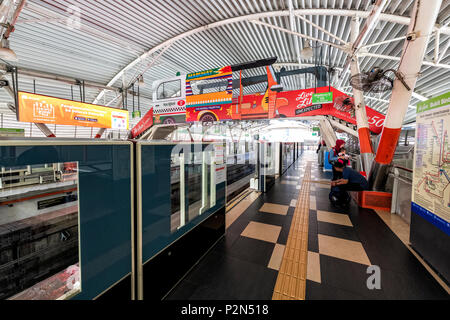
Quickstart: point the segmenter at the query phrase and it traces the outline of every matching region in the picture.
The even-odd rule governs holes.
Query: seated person
[[[344,205],[350,201],[350,197],[347,191],[359,191],[368,190],[369,186],[368,182],[365,177],[355,170],[349,167],[347,167],[344,161],[338,161],[334,163],[334,168],[337,172],[342,174],[342,178],[331,182],[331,186],[330,199],[333,203],[338,204]]]

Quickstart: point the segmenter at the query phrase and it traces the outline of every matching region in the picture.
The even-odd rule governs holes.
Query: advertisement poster
[[[340,110],[332,103],[312,105],[312,99],[315,89],[313,88],[303,90],[288,91],[280,92],[277,96],[277,112],[280,118],[286,118],[321,115],[330,115],[356,125],[356,120],[350,112]],[[381,133],[383,126],[385,117],[386,116],[367,106],[366,105],[366,110],[370,132],[377,134]],[[347,95],[336,89],[331,87],[331,92],[333,92],[333,100],[342,95],[347,96]],[[317,93],[324,92],[328,92],[328,87],[321,87],[316,89]]]
[[[129,114],[127,110],[112,108],[46,96],[24,92],[19,92],[19,102],[18,121],[25,122],[54,124],[104,128],[119,129],[127,130],[129,126]]]
[[[224,143],[220,142],[221,143],[215,143],[214,146],[215,153],[216,173],[216,184],[218,184],[226,181],[226,165],[224,160],[225,148]]]
[[[190,122],[192,121],[211,122],[220,120],[224,118],[230,119],[231,115],[227,113],[232,101],[232,71],[230,66],[226,66],[221,68],[217,68],[189,74],[186,77],[186,121]],[[217,83],[220,85],[218,89],[216,87]]]
[[[132,128],[131,133],[131,137],[134,138],[140,134],[142,133],[153,125],[153,108],[151,108],[137,124]]]
[[[172,100],[170,101],[159,102],[153,106],[153,110],[154,120],[154,124],[169,124],[182,123],[186,122],[186,99]]]
[[[421,216],[445,232],[450,236],[450,151],[449,142],[450,120],[450,92],[438,97],[417,104],[416,132],[416,139],[414,161],[414,168],[412,198],[412,211]]]
[[[186,112],[186,122],[202,121],[239,120],[283,118],[291,118],[307,116],[330,115],[350,123],[356,125],[356,120],[350,111],[345,111],[341,108],[333,103],[329,103],[313,104],[313,96],[323,94],[322,101],[330,101],[331,97],[335,100],[338,96],[349,96],[334,88],[327,87],[313,88],[301,90],[284,91],[277,93],[274,102],[275,105],[271,108],[265,93],[257,93],[243,96],[242,98],[234,97],[231,103],[224,98],[218,103],[214,100],[208,100],[212,104],[208,106],[197,106],[193,108],[188,104]],[[386,116],[367,106],[366,110],[370,132],[377,134],[381,133]],[[187,99],[195,99],[196,96]]]

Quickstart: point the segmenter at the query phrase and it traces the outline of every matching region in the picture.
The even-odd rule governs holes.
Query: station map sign
[[[430,222],[445,232],[450,236],[450,147],[449,143],[450,121],[450,92],[445,94],[417,104],[416,133],[412,198],[412,211]]]
[[[18,121],[25,122],[54,124],[104,128],[128,130],[129,126],[129,114],[127,110],[124,110],[85,103],[36,94],[25,92],[18,92],[19,99],[18,112]]]

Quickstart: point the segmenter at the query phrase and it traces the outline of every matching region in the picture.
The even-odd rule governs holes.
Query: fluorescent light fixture
[[[145,87],[145,84],[143,75],[140,75],[138,78],[138,85],[141,87]]]
[[[18,61],[17,55],[16,55],[14,51],[9,48],[9,42],[7,39],[3,39],[1,40],[0,55],[0,59],[6,60],[9,61]]]
[[[305,47],[305,48],[301,50],[300,54],[303,59],[309,59],[313,57],[313,50],[307,43]]]

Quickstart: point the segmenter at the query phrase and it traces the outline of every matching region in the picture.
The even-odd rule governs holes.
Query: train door
[[[154,124],[167,124],[182,123],[186,122],[186,82],[185,84],[186,75],[181,75],[176,77],[162,80],[155,81],[152,86],[153,92],[153,110]]]

